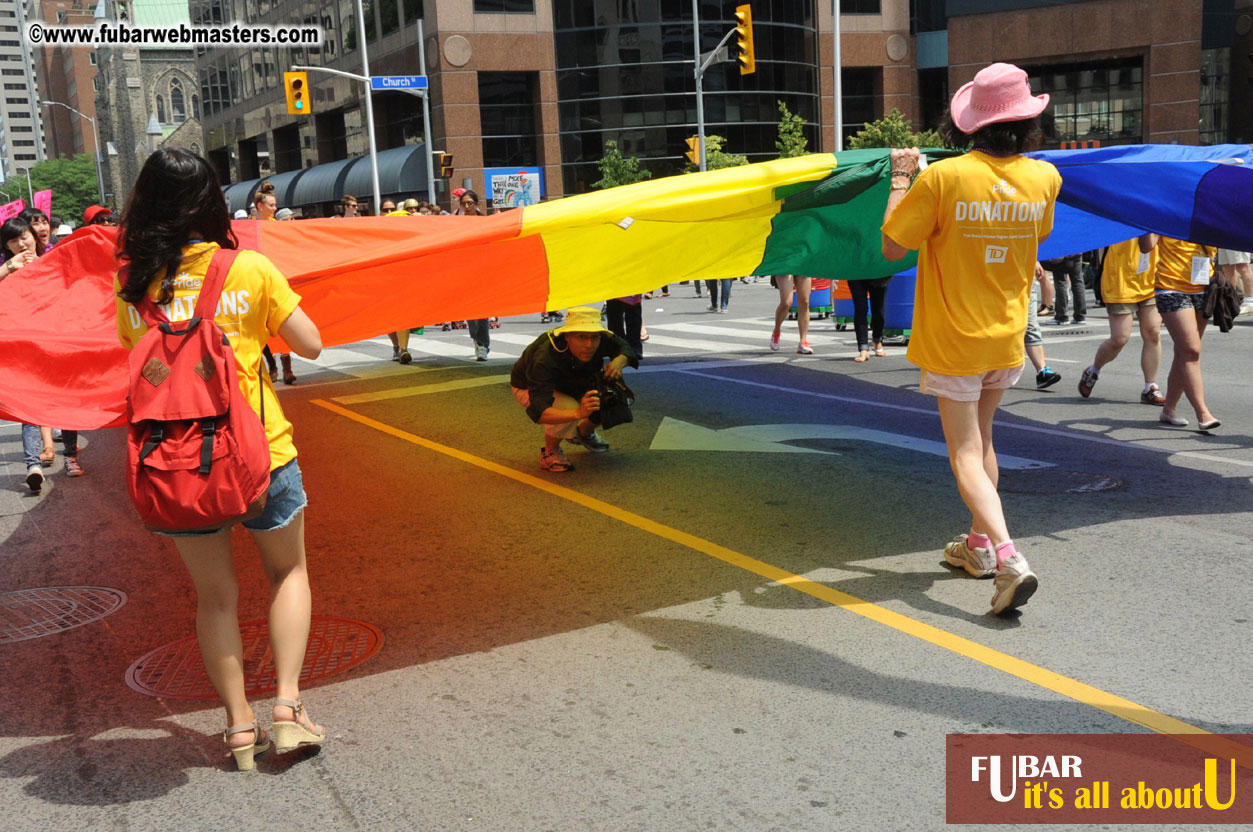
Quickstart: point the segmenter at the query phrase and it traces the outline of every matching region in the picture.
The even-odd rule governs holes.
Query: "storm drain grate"
[[[114,612],[126,603],[127,597],[121,590],[99,587],[49,587],[27,589],[0,593],[0,644],[29,640],[79,627],[102,618]]]
[[[1088,472],[1060,470],[1049,468],[1034,470],[1001,470],[998,486],[999,491],[1011,493],[1040,494],[1089,493],[1106,491],[1121,488],[1123,481],[1110,475]]]
[[[126,684],[139,693],[171,699],[214,700],[217,696],[205,672],[194,634],[153,650],[135,662],[126,673]],[[384,637],[377,627],[358,620],[315,616],[312,620],[306,657],[300,678],[302,685],[344,672],[366,661],[381,649]],[[275,691],[274,665],[265,618],[241,623],[246,691],[250,695],[265,695]]]

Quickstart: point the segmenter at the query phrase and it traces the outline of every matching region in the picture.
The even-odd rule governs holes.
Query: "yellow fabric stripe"
[[[546,249],[549,269],[549,308],[563,307],[589,296],[611,298],[647,291],[671,281],[750,274],[761,262],[773,219],[782,204],[774,197],[777,188],[824,179],[837,166],[834,154],[815,154],[747,166],[652,180],[525,208],[521,236],[541,235]]]

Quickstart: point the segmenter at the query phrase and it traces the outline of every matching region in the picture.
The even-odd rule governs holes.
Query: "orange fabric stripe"
[[[317,322],[326,346],[347,343],[398,329],[454,320],[521,314],[542,310],[548,295],[548,267],[542,240],[537,236],[519,238],[523,211],[512,211],[487,217],[436,216],[306,220],[297,222],[262,223],[241,221],[234,224],[238,234],[256,231],[260,250],[287,276],[294,290],[302,296],[301,307]],[[467,289],[491,281],[492,291],[484,295]]]

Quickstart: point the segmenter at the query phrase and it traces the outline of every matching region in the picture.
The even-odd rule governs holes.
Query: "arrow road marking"
[[[947,448],[944,443],[917,437],[853,426],[824,424],[770,424],[741,426],[720,430],[716,430],[664,416],[650,446],[650,450],[709,451],[775,453],[806,453],[833,454],[827,451],[780,444],[801,439],[834,439],[876,443],[948,458]],[[1055,467],[1052,463],[1004,454],[997,454],[998,464],[1002,469],[1022,470]]]

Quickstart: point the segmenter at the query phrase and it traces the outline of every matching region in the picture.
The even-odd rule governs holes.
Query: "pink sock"
[[[998,568],[1007,560],[1018,554],[1014,543],[1011,539],[1000,544],[995,547]]]
[[[972,551],[977,548],[987,549],[991,547],[991,542],[990,538],[982,534],[972,532],[967,535],[966,544],[967,548]]]

